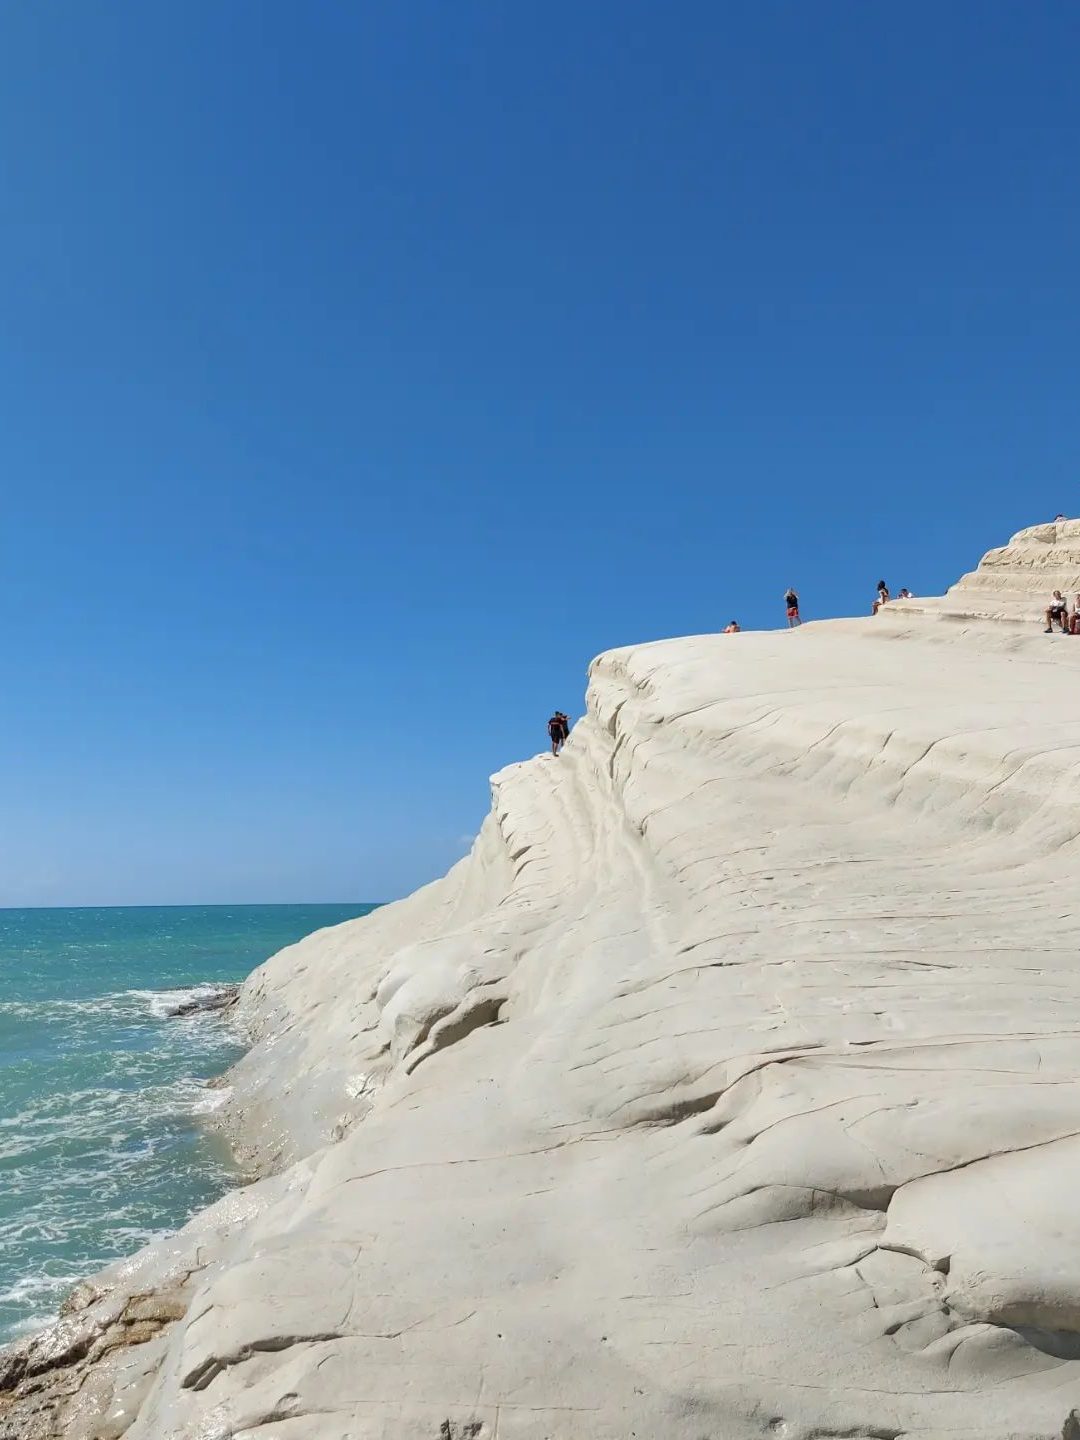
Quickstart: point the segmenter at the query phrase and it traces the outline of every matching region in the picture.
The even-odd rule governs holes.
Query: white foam
[[[56,1068],[49,1059],[37,1082],[53,1087],[30,1095],[23,1088],[16,1103],[0,1119],[0,1158],[10,1213],[0,1215],[0,1343],[48,1321],[65,1295],[82,1278],[185,1222],[192,1207],[226,1187],[229,1175],[220,1152],[203,1151],[193,1137],[193,1124],[217,1111],[227,1101],[229,1090],[209,1086],[197,1074],[219,1069],[230,1057],[229,1024],[176,1023],[166,1018],[177,1006],[221,994],[223,984],[202,983],[159,990],[136,988],[72,1000],[4,1001],[0,1008],[6,1027],[33,1037],[39,1053],[48,1054],[46,1036],[61,1047]]]
[[[200,1096],[192,1101],[190,1105],[190,1112],[194,1115],[212,1114],[218,1110],[226,1103],[232,1092],[231,1087],[223,1086],[213,1088],[202,1086]]]
[[[174,1016],[177,1009],[185,1004],[210,999],[229,987],[224,984],[206,982],[185,987],[157,990],[133,989],[125,993],[145,1004],[151,1013],[159,1018],[168,1018]]]

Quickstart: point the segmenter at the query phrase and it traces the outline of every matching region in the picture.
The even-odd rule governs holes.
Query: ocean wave
[[[33,1148],[49,1133],[59,1133],[66,1139],[90,1138],[121,1139],[135,1128],[171,1116],[197,1115],[212,1112],[222,1104],[229,1093],[225,1087],[211,1087],[203,1080],[188,1076],[139,1089],[92,1088],[63,1094],[45,1094],[28,1103],[14,1115],[0,1118],[0,1157],[15,1153],[6,1146]]]
[[[62,1273],[25,1275],[0,1289],[0,1307],[12,1307],[25,1313],[25,1318],[9,1326],[9,1337],[24,1333],[49,1320],[66,1294],[85,1277],[76,1271],[69,1270]]]
[[[211,999],[231,987],[220,983],[206,982],[185,987],[161,990],[130,990],[124,994],[136,999],[147,1006],[151,1014],[159,1018],[172,1018],[179,1007],[186,1004]]]
[[[0,1000],[0,1016],[39,1021],[55,1019],[92,1018],[96,1021],[111,1019],[123,1020],[141,1017],[157,1019],[172,1018],[179,1007],[190,1002],[210,999],[232,987],[224,982],[203,982],[166,989],[131,989],[74,999],[49,997],[38,1000]],[[206,1012],[206,1019],[219,1012]],[[204,1018],[198,1011],[197,1018]]]
[[[0,1341],[47,1318],[74,1283],[178,1225],[226,1191],[238,1176],[211,1120],[229,1092],[204,1083],[238,1058],[244,1043],[228,1008],[173,1018],[169,1013],[191,1002],[211,999],[274,951],[329,921],[334,907],[255,907],[229,906],[7,912],[0,920],[0,958],[10,967],[0,1002]],[[351,907],[336,907],[333,924],[357,912]]]
[[[221,1108],[228,1100],[232,1092],[232,1086],[219,1085],[214,1087],[200,1086],[202,1093],[191,1103],[191,1113],[198,1116],[212,1114]]]
[[[13,1042],[0,1073],[0,1091],[6,1111],[0,1119],[0,1343],[49,1317],[77,1281],[162,1235],[162,1217],[175,1225],[227,1188],[235,1173],[223,1145],[207,1141],[201,1124],[229,1098],[227,1088],[208,1085],[205,1076],[221,1072],[240,1052],[237,1036],[220,1014],[177,1020],[165,1018],[176,1006],[219,993],[222,985],[200,984],[156,990],[135,988],[82,999],[0,1003],[0,1023]]]

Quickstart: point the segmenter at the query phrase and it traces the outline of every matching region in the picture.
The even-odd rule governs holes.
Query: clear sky
[[[1080,9],[1070,0],[959,0],[872,5],[862,0],[550,0],[545,5],[490,1],[14,0],[0,7],[0,404],[2,651],[0,706],[0,904],[388,899],[455,861],[488,806],[487,774],[542,747],[551,708],[581,712],[587,661],[603,648],[679,633],[782,624],[782,591],[794,582],[810,618],[866,611],[877,579],[938,591],[1023,524],[1078,512]]]

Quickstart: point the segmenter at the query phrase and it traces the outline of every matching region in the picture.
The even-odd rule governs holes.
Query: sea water
[[[169,1011],[184,1001],[246,976],[262,959],[313,930],[369,912],[371,905],[234,906],[0,910],[0,1343],[52,1317],[65,1294],[82,1278],[176,1227],[225,1191],[235,1178],[224,1145],[205,1128],[204,1118],[225,1096],[204,1083],[237,1059],[242,1047],[226,1013],[169,1018]]]

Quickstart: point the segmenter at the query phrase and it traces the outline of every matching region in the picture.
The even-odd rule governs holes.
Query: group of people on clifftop
[[[876,615],[883,605],[887,604],[892,598],[885,580],[879,580],[876,589],[876,593],[872,602],[871,615]],[[907,587],[901,587],[896,598],[900,601],[913,598],[912,593]]]
[[[1053,601],[1047,611],[1047,634],[1052,630],[1052,617],[1060,622],[1064,631],[1071,624],[1071,633],[1080,633],[1080,593],[1076,598],[1076,607],[1070,621],[1066,613],[1068,608],[1059,591],[1055,591]],[[548,721],[548,732],[553,757],[558,755],[569,736],[570,722],[565,712],[556,711]],[[794,587],[789,586],[784,595],[785,613],[788,629],[801,625],[800,598]],[[892,598],[886,582],[882,579],[878,581],[870,615],[875,615]],[[722,630],[723,635],[741,633],[741,625],[733,618]],[[905,586],[900,589],[896,598],[902,600],[914,598],[911,591]]]
[[[799,596],[792,586],[784,594],[784,602],[788,629],[801,625]],[[879,579],[871,610],[871,615],[876,615],[881,607],[890,601],[891,596],[885,581]],[[741,633],[741,625],[733,618],[723,630],[723,634]],[[902,587],[897,596],[900,600],[913,598],[912,593],[907,587]]]

